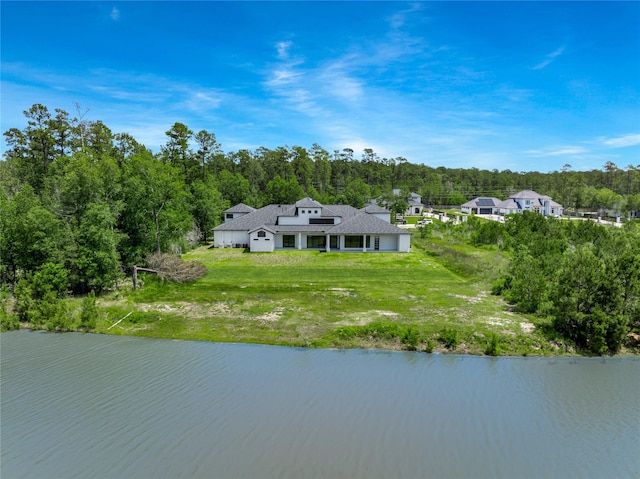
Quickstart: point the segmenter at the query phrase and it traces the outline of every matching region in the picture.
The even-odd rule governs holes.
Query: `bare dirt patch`
[[[354,313],[341,321],[333,323],[338,326],[362,326],[375,321],[381,318],[392,319],[398,318],[399,314],[393,311],[375,310],[364,312]]]
[[[135,310],[146,312],[154,312],[168,314],[176,314],[191,319],[200,319],[213,316],[228,315],[232,313],[230,306],[226,302],[204,303],[177,302],[173,303],[142,303],[134,306]]]
[[[281,307],[276,307],[274,310],[268,313],[252,318],[253,319],[261,321],[270,322],[278,321],[282,316],[284,314],[285,308]]]
[[[449,296],[452,296],[457,298],[462,299],[470,303],[475,304],[480,303],[487,295],[488,294],[484,291],[479,292],[476,296],[469,296],[457,294],[449,294]]]
[[[531,333],[535,328],[534,324],[530,322],[522,322],[521,321],[520,326],[523,332],[527,333]]]

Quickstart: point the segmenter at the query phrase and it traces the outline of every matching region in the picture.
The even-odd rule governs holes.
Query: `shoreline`
[[[198,342],[255,346],[280,347],[304,350],[322,350],[333,351],[356,350],[376,352],[416,353],[430,355],[457,356],[466,357],[507,358],[525,358],[574,359],[578,358],[585,359],[623,359],[627,358],[640,359],[640,351],[635,352],[629,348],[625,348],[614,355],[606,355],[600,356],[589,354],[582,354],[578,351],[571,350],[561,354],[508,354],[488,355],[449,349],[442,347],[429,351],[418,349],[413,350],[396,347],[370,347],[353,345],[345,347],[338,347],[322,346],[322,347],[264,342],[236,341],[231,340],[225,341],[185,337],[175,338],[162,336],[150,335],[113,333],[104,331],[50,331],[44,328],[35,328],[27,323],[21,323],[20,328],[12,331],[22,331],[41,332],[51,334],[60,334],[71,333],[140,338],[175,341]]]

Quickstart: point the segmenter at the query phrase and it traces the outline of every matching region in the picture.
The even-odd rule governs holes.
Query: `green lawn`
[[[510,312],[502,300],[487,293],[490,286],[482,272],[483,267],[495,269],[497,252],[478,250],[462,245],[435,244],[429,245],[415,245],[413,253],[326,253],[303,251],[285,251],[261,254],[249,254],[240,249],[198,249],[184,256],[185,260],[196,260],[207,266],[208,274],[194,283],[186,284],[163,283],[153,275],[145,275],[143,289],[105,298],[100,301],[104,314],[97,327],[98,332],[184,339],[261,343],[318,347],[368,347],[394,349],[440,350],[444,348],[443,331],[454,331],[460,343],[449,350],[482,355],[493,335],[499,338],[499,350],[504,354],[542,354],[556,352],[534,329],[530,319]],[[111,325],[131,311],[132,315],[115,326]]]

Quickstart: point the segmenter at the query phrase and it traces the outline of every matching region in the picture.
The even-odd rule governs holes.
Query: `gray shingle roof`
[[[517,203],[512,198],[505,200],[498,203],[497,205],[499,208],[512,209],[517,209],[518,207]]]
[[[312,208],[321,208],[324,206],[323,205],[316,201],[308,197],[302,199],[295,203],[295,206],[299,208],[302,207],[307,208],[311,207]]]
[[[541,199],[550,200],[551,198],[547,196],[538,194],[538,193],[532,190],[524,190],[509,196],[511,197],[509,198],[516,199]]]
[[[407,231],[364,212],[360,213],[351,217],[336,225],[327,232],[330,234],[411,234],[411,232]]]
[[[334,216],[343,218],[339,225],[276,225],[279,216],[290,216],[295,213],[295,205],[269,205],[233,220],[224,223],[216,227],[213,231],[251,231],[260,227],[268,228],[277,232],[323,232],[329,234],[411,234],[411,233],[384,221],[366,212],[347,205],[333,205],[325,206],[316,202],[323,210],[323,216]],[[333,214],[328,215],[329,211]]]
[[[286,215],[291,208],[291,205],[268,205],[236,219],[226,222],[214,228],[214,231],[237,231],[244,230],[248,231],[263,224],[268,225],[274,225],[276,220],[279,215]]]
[[[492,207],[501,202],[497,198],[491,197],[480,197],[471,200],[460,206],[465,207]]]
[[[389,213],[390,215],[390,211],[385,208],[380,206],[376,204],[371,204],[361,209],[361,211],[365,211],[367,213],[377,213],[375,214],[384,213]]]
[[[256,211],[256,209],[247,205],[244,204],[244,203],[240,203],[224,211],[224,213],[250,213]]]

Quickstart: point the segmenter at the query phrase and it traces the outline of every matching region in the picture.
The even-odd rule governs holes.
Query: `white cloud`
[[[274,70],[271,74],[272,78],[266,82],[270,86],[281,86],[289,84],[293,82],[303,73],[294,71],[292,68],[285,66]]]
[[[529,156],[538,157],[561,156],[568,156],[581,155],[587,153],[590,151],[583,147],[579,146],[561,146],[557,147],[552,147],[544,149],[536,150],[530,150],[523,152]]]
[[[288,59],[289,57],[289,50],[292,45],[292,41],[281,41],[276,44],[277,54],[278,58],[284,60]]]
[[[557,49],[553,52],[547,55],[543,61],[532,67],[533,70],[537,70],[542,69],[546,67],[552,63],[556,58],[563,54],[565,49],[564,45]]]
[[[407,14],[412,13],[421,9],[421,3],[412,3],[408,9],[402,10],[392,15],[389,20],[390,27],[393,29],[397,29],[403,27],[406,20]]]
[[[120,10],[116,7],[114,6],[111,11],[110,13],[110,17],[113,21],[117,21],[119,19],[120,15]]]
[[[322,89],[325,95],[327,95],[351,102],[358,101],[363,95],[365,86],[363,81],[350,74],[349,70],[343,61],[338,61],[321,68],[316,75],[319,80],[318,87]]]
[[[601,141],[603,145],[609,148],[622,148],[632,146],[640,145],[640,134],[629,134],[624,136],[609,138],[602,138]]]

